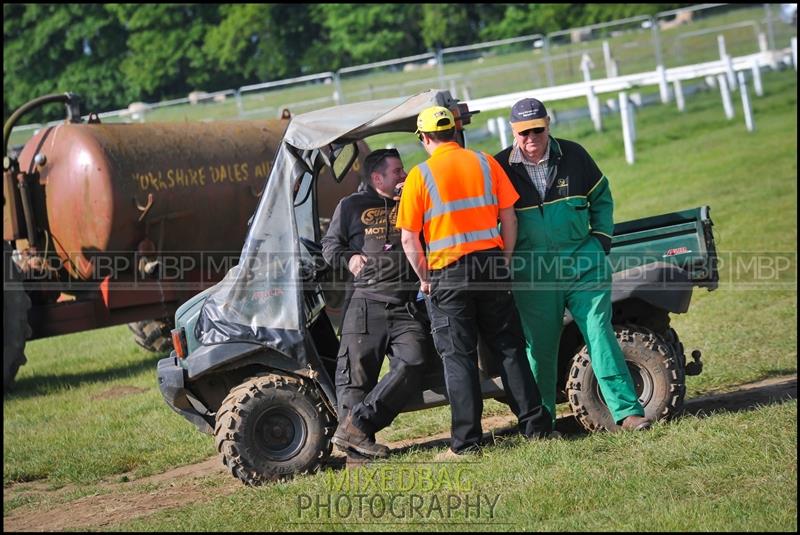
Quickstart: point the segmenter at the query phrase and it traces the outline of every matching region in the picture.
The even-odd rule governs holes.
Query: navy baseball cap
[[[547,126],[547,110],[542,102],[533,98],[525,98],[515,103],[511,109],[510,120],[511,126],[515,133],[519,133],[528,129]]]

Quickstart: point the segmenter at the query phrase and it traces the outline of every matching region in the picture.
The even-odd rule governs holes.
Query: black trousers
[[[353,416],[353,423],[366,434],[372,434],[389,425],[407,402],[410,392],[418,391],[427,352],[433,353],[426,328],[415,316],[414,303],[392,304],[361,298],[353,298],[348,306],[342,326],[342,333],[335,380],[340,422],[349,411]],[[378,378],[385,354],[390,357],[390,370],[378,382]]]
[[[499,249],[471,253],[444,268],[430,272],[431,292],[427,302],[435,346],[443,361],[447,393],[451,409],[451,449],[457,452],[478,446],[482,435],[481,422],[483,403],[479,381],[477,350],[479,332],[495,359],[500,359],[500,375],[511,408],[518,419],[520,432],[528,436],[541,436],[552,430],[552,421],[549,412],[542,404],[541,397],[527,360],[524,337],[510,287],[510,274]]]

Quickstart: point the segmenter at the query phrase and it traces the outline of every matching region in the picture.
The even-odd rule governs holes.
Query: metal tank
[[[141,253],[180,253],[186,255],[234,253],[240,248],[247,226],[269,174],[270,166],[289,120],[237,121],[208,123],[62,124],[44,129],[26,144],[20,155],[20,171],[38,171],[38,187],[30,184],[34,205],[39,207],[38,223],[46,233],[45,239],[62,260],[70,275],[84,280],[95,278],[90,260],[100,254],[110,258],[120,255],[130,257],[135,250]]]
[[[283,120],[125,124],[61,124],[43,129],[24,146],[19,158],[20,170],[38,178],[34,184],[28,183],[36,215],[36,227],[45,233],[38,250],[48,247],[58,255],[70,276],[84,280],[98,278],[98,257],[103,256],[102,265],[133,266],[134,256],[172,255],[176,262],[197,262],[201,265],[219,266],[222,258],[238,257],[250,219],[264,189],[276,151],[289,121],[287,113]],[[324,219],[331,217],[339,199],[355,190],[358,177],[353,172],[341,183],[325,179],[326,194],[320,197],[319,216]],[[368,149],[363,145],[361,159]]]

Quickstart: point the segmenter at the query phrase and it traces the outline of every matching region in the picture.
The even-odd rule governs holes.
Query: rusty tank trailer
[[[166,123],[102,124],[94,113],[83,123],[74,94],[46,96],[27,104],[14,113],[4,127],[5,148],[13,124],[25,112],[45,103],[64,102],[69,114],[63,123],[43,128],[26,143],[18,155],[4,158],[4,285],[5,337],[12,345],[4,344],[4,390],[10,385],[19,366],[25,362],[23,341],[125,323],[129,324],[137,343],[156,352],[170,349],[171,319],[180,303],[220,280],[238,259],[250,219],[264,189],[276,151],[290,118],[288,111],[276,120]],[[323,223],[331,217],[339,198],[357,189],[358,173],[353,172],[340,184],[331,178],[325,185],[331,194],[321,196],[317,214]]]

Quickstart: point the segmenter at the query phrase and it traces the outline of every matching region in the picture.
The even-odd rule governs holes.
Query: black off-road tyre
[[[156,353],[166,353],[172,350],[173,346],[171,336],[171,330],[174,329],[174,318],[170,317],[160,318],[162,319],[140,321],[128,324],[129,330],[133,333],[135,342],[146,350]]]
[[[24,352],[26,341],[31,335],[32,330],[28,322],[28,312],[31,307],[31,301],[21,284],[22,276],[16,265],[11,259],[12,249],[10,245],[4,242],[4,286],[3,290],[4,314],[3,388],[4,394],[10,390],[19,369],[27,361]]]
[[[686,365],[686,361],[684,345],[680,341],[677,333],[671,326],[662,337],[667,344],[671,349],[673,353],[673,356],[678,364],[680,369],[685,373]]]
[[[234,388],[225,399],[217,412],[215,430],[215,442],[224,464],[234,476],[249,485],[256,486],[271,481],[291,479],[295,474],[315,472],[328,457],[332,450],[331,439],[336,427],[336,421],[313,384],[306,380],[274,374],[255,377]]]
[[[638,397],[645,411],[645,416],[653,421],[671,418],[681,410],[685,394],[685,372],[676,359],[672,348],[664,339],[652,331],[636,325],[627,325],[622,327],[615,326],[616,337],[620,345],[631,373]],[[602,430],[615,431],[620,428],[613,420],[600,392],[597,380],[592,369],[587,347],[585,345],[575,356],[568,376],[567,395],[572,411],[583,427],[590,431]]]
[[[668,314],[654,314],[640,319],[637,324],[659,335],[663,340],[672,350],[677,363],[679,364],[681,370],[685,371],[686,363],[685,350],[683,345],[680,341],[677,333],[670,325],[671,322]]]

